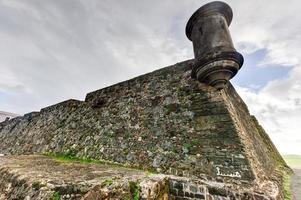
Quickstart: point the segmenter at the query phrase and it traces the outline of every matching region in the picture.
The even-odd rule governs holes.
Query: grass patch
[[[61,196],[59,192],[55,192],[53,195],[52,200],[61,200]]]
[[[284,194],[284,199],[287,200],[291,200],[292,198],[291,183],[291,174],[287,173],[285,173],[284,176],[283,184]]]
[[[132,166],[134,167],[124,165],[122,164],[108,161],[92,159],[90,158],[81,158],[76,156],[76,155],[68,153],[57,153],[43,152],[42,155],[50,157],[58,161],[64,162],[68,162],[72,163],[73,162],[77,162],[85,164],[96,164],[109,165],[112,167],[120,167],[125,168],[131,170],[143,171],[147,173],[147,175],[154,174],[156,174],[157,173],[155,169],[149,168],[151,169],[143,169],[142,167],[138,167]]]
[[[191,142],[191,143],[193,146],[197,146],[200,145],[200,141],[197,139],[193,139]]]
[[[190,149],[192,146],[192,144],[184,143],[183,146],[185,148]]]
[[[101,187],[107,187],[112,185],[113,184],[113,180],[111,179],[107,179],[101,183]]]
[[[131,182],[129,183],[130,185],[130,192],[132,196],[132,199],[135,200],[139,200],[140,187],[138,182]]]
[[[137,191],[139,190],[135,191],[134,195],[133,200],[139,200],[139,191]]]
[[[301,155],[284,155],[283,157],[287,164],[292,168],[294,168],[301,169]]]
[[[150,177],[155,176],[153,175],[158,174],[153,170],[149,170],[151,171],[147,171],[147,176]]]
[[[67,153],[66,154],[60,153],[43,153],[43,155],[51,157],[55,159],[56,160],[66,162],[77,162],[89,164],[90,163],[101,164],[105,164],[118,165],[114,163],[103,162],[105,161],[93,159],[87,158],[80,158],[75,156],[75,155]]]

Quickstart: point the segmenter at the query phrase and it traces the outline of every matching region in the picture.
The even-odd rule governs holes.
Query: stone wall
[[[197,181],[185,180],[178,178],[168,178],[169,188],[168,192],[170,200],[193,200],[197,199],[210,200],[226,200],[230,199],[241,200],[264,200],[273,199],[270,196],[259,191],[257,192],[250,188],[248,189],[242,187],[238,187],[234,188],[228,187],[228,188],[224,185],[220,183],[212,183],[211,185],[207,183],[198,183]],[[276,199],[281,199],[281,194],[278,193],[274,199]],[[268,188],[271,189],[273,188]]]
[[[42,109],[41,112],[31,113],[0,124],[0,152],[6,154],[27,154],[49,152],[61,153],[79,157],[85,157],[110,161],[120,163],[125,165],[179,176],[192,177],[223,182],[239,182],[246,185],[250,184],[257,178],[269,177],[279,165],[285,164],[274,146],[266,134],[250,115],[247,108],[231,85],[222,92],[195,81],[190,77],[193,60],[189,60],[103,89],[88,94],[84,102],[73,100],[66,101],[59,104]]]
[[[253,170],[255,170],[257,176],[268,177],[274,173],[274,169],[281,167],[288,167],[276,148],[269,137],[264,130],[259,124],[255,117],[250,115],[248,111],[247,107],[243,101],[236,92],[233,86],[229,85],[227,91],[223,93],[223,95],[229,111],[230,112],[236,127],[239,136],[245,147],[246,155],[250,161]]]

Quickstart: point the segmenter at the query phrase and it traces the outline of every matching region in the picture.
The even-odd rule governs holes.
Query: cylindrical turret
[[[233,14],[231,8],[225,2],[216,1],[207,4],[198,9],[191,17],[188,22],[186,28],[186,35],[193,43],[194,53],[196,61],[192,71],[192,77],[197,79],[201,82],[203,82],[215,87],[218,89],[222,89],[225,85],[237,72],[241,67],[243,63],[243,56],[235,50],[232,41],[228,27],[231,23]]]

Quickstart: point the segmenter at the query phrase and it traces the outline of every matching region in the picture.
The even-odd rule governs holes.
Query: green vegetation
[[[287,200],[291,200],[292,198],[291,183],[291,175],[287,173],[285,173],[284,176],[283,186],[284,190],[284,199]]]
[[[149,170],[148,172],[147,170],[147,176],[150,177],[155,175],[157,173],[153,170]]]
[[[111,179],[106,179],[105,181],[101,183],[101,187],[107,187],[113,184],[113,180]]]
[[[59,192],[55,192],[53,195],[52,200],[61,200],[61,196]]]
[[[137,189],[134,194],[133,200],[139,200],[139,191]]]
[[[196,146],[200,145],[200,141],[197,139],[193,139],[191,142],[192,145]]]
[[[100,161],[102,160],[97,160],[89,158],[80,158],[71,153],[43,153],[43,155],[52,157],[53,158],[59,161],[68,162],[74,162],[87,163],[104,164],[108,164],[108,162]],[[113,164],[115,163],[111,163],[109,164]]]
[[[189,150],[192,146],[192,144],[185,143],[184,142],[183,147]]]
[[[129,183],[130,185],[130,192],[132,195],[133,200],[139,200],[139,195],[140,187],[138,182],[131,182]]]
[[[301,155],[284,155],[283,157],[287,164],[292,168],[294,168],[301,169]]]
[[[96,164],[109,165],[112,167],[121,167],[126,168],[131,170],[135,170],[144,171],[149,175],[150,174],[155,174],[157,173],[155,169],[149,168],[151,169],[144,169],[141,167],[131,167],[127,166],[117,163],[108,161],[92,159],[93,158],[82,158],[78,157],[73,153],[56,153],[44,152],[42,155],[50,157],[58,161],[65,162],[77,162],[85,164]]]
[[[287,200],[291,200],[292,198],[291,178],[292,174],[288,172],[284,173],[283,187],[284,191],[284,199]],[[301,155],[284,155],[283,157],[285,161],[289,166],[290,167],[294,169],[301,169]]]

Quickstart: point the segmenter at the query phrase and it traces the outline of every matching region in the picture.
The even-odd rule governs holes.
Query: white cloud
[[[290,2],[278,0],[260,1],[261,0],[243,1],[238,2],[233,0],[232,1],[228,1],[234,9],[234,18],[233,23],[231,26],[233,38],[240,47],[245,47],[244,51],[249,53],[259,49],[267,48],[267,55],[266,59],[262,61],[263,65],[269,64],[296,65],[300,63],[300,57],[299,52],[301,48],[301,36],[300,32],[301,26],[300,22],[301,18],[300,10],[301,4],[299,0],[291,0]]]
[[[178,5],[169,0],[163,2],[137,1],[131,0],[119,2],[115,1],[46,1],[41,2],[35,1],[0,1],[0,40],[1,44],[0,51],[0,87],[2,92],[6,94],[6,102],[0,102],[0,109],[18,113],[25,113],[70,98],[83,99],[86,93],[109,85],[186,59],[192,57],[191,44],[184,36],[184,29],[187,18],[191,13],[188,8],[193,3],[183,2]],[[7,87],[13,85],[21,86],[15,91],[16,87]]]
[[[232,35],[238,46],[243,52],[248,53],[255,52],[256,50],[265,49],[267,53],[265,59],[259,62],[261,67],[269,67],[272,71],[274,66],[279,67],[279,64],[285,67],[290,67],[291,69],[288,75],[278,80],[270,80],[267,85],[256,93],[251,90],[251,84],[249,88],[238,88],[238,91],[246,102],[250,110],[259,120],[274,141],[281,153],[289,154],[290,153],[296,153],[301,154],[301,137],[299,124],[301,119],[301,56],[299,52],[301,52],[301,23],[301,16],[300,12],[301,4],[298,0],[293,0],[288,3],[287,1],[262,1],[256,0],[254,1],[241,1],[240,3],[232,1],[230,2],[236,7],[234,12],[236,17],[232,26]]]
[[[301,154],[301,147],[300,149],[301,141],[300,127],[301,113],[301,68],[299,65],[295,65],[290,72],[286,79],[272,80],[264,87],[260,91],[256,93],[247,88],[236,87],[239,93],[246,102],[250,110],[250,112],[256,116],[276,145],[281,153],[286,154]]]
[[[282,87],[278,85],[283,83],[280,81],[274,81],[265,88],[258,93],[253,92],[249,89],[237,87],[239,93],[245,101],[249,108],[251,113],[254,114],[270,136],[280,152],[286,154],[301,154],[301,150],[300,146],[301,142],[300,126],[301,112],[301,98],[296,96],[297,93],[293,91],[295,87],[295,82],[292,88],[291,86]],[[290,84],[290,81],[287,81],[287,84]],[[285,90],[289,89],[289,91]]]

